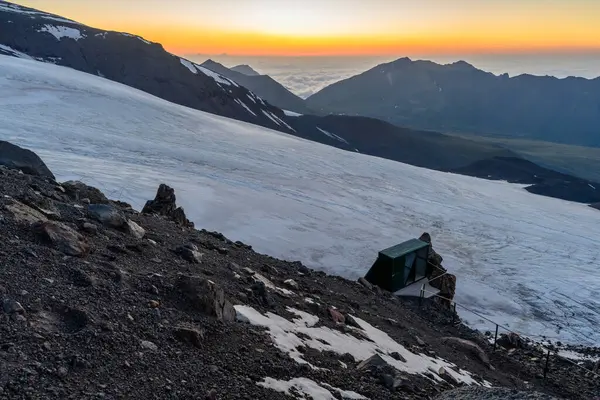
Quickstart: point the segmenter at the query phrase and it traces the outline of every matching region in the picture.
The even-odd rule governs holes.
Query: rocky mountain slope
[[[407,58],[402,58],[393,62],[379,65],[370,70],[327,87],[307,99],[307,107],[324,112],[375,117],[403,126],[424,129],[536,139],[553,142],[593,146],[600,146],[600,78],[591,80],[573,77],[564,79],[526,75],[511,77],[504,75],[499,76],[479,70],[465,62],[441,65],[428,61],[413,61]]]
[[[255,76],[262,75],[256,71],[251,67],[248,65],[244,64],[242,65],[238,65],[231,68],[230,69],[230,70],[241,73],[245,75],[251,76]]]
[[[240,70],[230,69],[210,59],[201,64],[201,65],[230,79],[249,89],[262,98],[282,109],[304,114],[315,114],[315,112],[310,110],[306,105],[305,100],[297,96],[283,86],[268,75],[261,75],[257,73],[248,66],[245,68],[238,66]]]
[[[161,45],[130,34],[96,29],[65,18],[6,2],[0,0],[0,54],[34,59],[72,68],[125,84],[178,104],[290,133],[289,128],[283,120],[284,115],[281,110],[269,104],[247,89],[232,81],[187,60],[166,52]]]
[[[79,182],[55,182],[36,161],[27,172],[0,167],[0,296],[2,300],[0,335],[0,398],[61,399],[65,398],[198,399],[414,399],[447,398],[480,399],[482,394],[499,392],[489,386],[518,389],[531,398],[533,390],[568,399],[593,399],[600,391],[598,383],[558,357],[552,356],[547,379],[543,379],[544,358],[539,349],[523,341],[499,341],[511,349],[498,348],[494,353],[487,337],[456,322],[456,317],[430,299],[422,303],[394,296],[378,288],[314,271],[297,262],[282,261],[254,252],[250,245],[230,241],[221,234],[194,229],[177,206],[174,191],[163,185],[141,213],[124,203],[109,200],[98,190]],[[450,390],[457,387],[466,387],[458,394]]]

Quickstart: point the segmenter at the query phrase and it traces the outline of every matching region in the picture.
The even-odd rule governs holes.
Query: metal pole
[[[544,379],[545,379],[549,370],[549,366],[550,350],[548,350],[548,352],[546,356],[546,361],[544,371]]]
[[[494,343],[493,352],[495,352],[497,344],[498,333],[498,329],[499,329],[498,325],[496,323],[495,336]]]
[[[456,315],[456,302],[454,302],[453,307],[453,321],[452,319],[453,324],[455,323]]]
[[[419,303],[420,307],[422,305],[422,301],[424,296],[424,289],[425,285],[423,284],[421,288],[419,299]]]

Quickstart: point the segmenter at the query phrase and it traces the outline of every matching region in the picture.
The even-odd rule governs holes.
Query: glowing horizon
[[[595,23],[600,11],[600,1],[588,0],[531,0],[527,2],[514,0],[489,0],[485,2],[473,0],[423,0],[417,5],[405,0],[304,0],[300,3],[294,0],[218,0],[172,0],[168,3],[160,0],[119,1],[23,0],[17,3],[65,16],[97,28],[133,33],[162,44],[169,51],[180,54],[207,54],[291,56],[326,55],[334,56],[369,55],[385,56],[402,54],[503,53],[571,52],[600,51],[600,24]]]

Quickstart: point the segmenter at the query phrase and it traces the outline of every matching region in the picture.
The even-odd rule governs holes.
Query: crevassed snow
[[[80,39],[85,38],[85,35],[81,33],[79,29],[63,26],[58,26],[46,24],[39,29],[38,32],[47,32],[54,36],[57,40],[61,40],[63,38],[69,38],[77,41]]]
[[[237,87],[238,85],[233,81],[228,79],[213,71],[201,66],[197,64],[194,64],[197,69],[201,72],[215,80],[217,83],[221,83],[226,85],[229,86],[233,85]]]
[[[244,103],[240,100],[236,98],[235,101],[247,110],[248,112],[256,117],[257,115]]]
[[[197,74],[198,72],[195,65],[186,59],[180,58],[180,61],[182,65],[183,65],[191,71],[192,73]]]
[[[8,46],[0,44],[0,49],[1,49],[12,54],[14,56],[20,58],[29,60],[33,60],[34,59],[30,56],[24,53],[18,51]]]
[[[431,374],[438,382],[443,380],[438,374],[442,367],[458,381],[471,385],[482,385],[474,379],[469,372],[462,370],[454,371],[455,365],[441,359],[413,353],[392,339],[384,332],[374,327],[362,319],[352,316],[370,340],[363,340],[351,335],[347,335],[324,326],[314,327],[319,318],[287,306],[288,311],[300,317],[291,321],[272,313],[262,314],[250,306],[242,305],[235,305],[236,315],[238,320],[267,328],[275,345],[297,362],[316,368],[303,359],[303,355],[297,348],[301,346],[313,348],[320,351],[331,351],[339,354],[350,353],[358,361],[363,361],[377,354],[393,367],[410,374]],[[398,352],[407,362],[398,361],[389,355],[394,352]],[[490,386],[487,381],[483,385]]]
[[[444,258],[444,265],[458,277],[457,301],[519,332],[540,335],[568,343],[600,344],[600,277],[598,271],[600,228],[598,211],[587,206],[526,193],[521,186],[428,170],[293,138],[287,134],[175,105],[124,85],[59,66],[0,55],[0,138],[36,150],[60,180],[81,179],[104,190],[109,197],[125,200],[140,210],[162,181],[170,184],[178,193],[177,199],[195,225],[253,245],[257,251],[286,259],[303,261],[307,265],[354,279],[364,274],[376,259],[378,251],[427,231],[432,234],[435,248]],[[493,330],[494,326],[459,308],[462,317],[478,329]]]
[[[302,114],[287,110],[282,110],[286,116],[294,117],[298,117],[304,115]]]
[[[317,128],[318,130],[327,136],[335,140],[337,140],[344,143],[349,144],[346,140],[337,135],[330,132],[324,130],[318,127]]]
[[[292,388],[301,394],[303,398],[317,400],[337,400],[330,390],[337,392],[345,399],[365,400],[367,398],[353,391],[346,391],[339,389],[327,384],[320,385],[316,382],[307,378],[294,378],[288,381],[274,379],[274,378],[267,377],[262,382],[258,382],[257,385],[293,396]]]

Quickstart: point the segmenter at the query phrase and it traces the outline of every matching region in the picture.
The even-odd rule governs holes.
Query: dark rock
[[[195,276],[181,275],[176,285],[177,289],[181,292],[188,303],[188,306],[205,314],[215,317],[220,320],[229,322],[235,320],[235,310],[231,302],[227,299],[223,290],[217,285],[204,278]]]
[[[502,347],[506,349],[519,349],[527,347],[523,339],[517,334],[512,332],[508,334],[501,334],[497,340],[497,344]]]
[[[200,348],[204,339],[204,331],[196,328],[185,326],[179,326],[174,328],[173,332],[175,337],[180,341],[191,344],[196,347]]]
[[[345,323],[350,326],[352,326],[356,328],[362,329],[362,328],[358,322],[352,316],[348,314],[346,314],[345,317]]]
[[[98,229],[97,225],[93,224],[94,223],[85,222],[84,224],[83,222],[81,229],[86,232],[91,234],[95,234],[97,233]]]
[[[390,356],[396,360],[404,362],[408,361],[404,358],[404,357],[397,352],[393,352],[389,354],[391,355]]]
[[[359,283],[368,289],[371,290],[373,289],[373,285],[369,282],[363,277],[362,277],[358,279],[358,283]]]
[[[302,264],[301,263],[298,267],[298,272],[299,272],[305,275],[310,275],[311,270],[307,267]]]
[[[125,216],[121,211],[110,205],[106,204],[90,204],[87,210],[90,217],[98,221],[104,225],[110,227],[118,229],[123,229],[127,224],[127,220]]]
[[[456,284],[456,276],[448,273],[447,269],[442,266],[443,257],[436,252],[433,248],[431,236],[426,232],[420,236],[420,240],[430,244],[429,248],[428,261],[431,267],[431,271],[428,277],[431,286],[440,290],[439,297],[434,298],[436,301],[445,307],[450,307],[455,296]]]
[[[285,285],[292,289],[298,289],[298,284],[295,280],[291,279],[288,279],[284,281],[284,283]]]
[[[490,367],[490,362],[489,358],[482,348],[475,343],[471,341],[459,338],[453,337],[445,337],[441,339],[444,344],[453,346],[459,349],[464,353],[470,354],[478,359],[487,366]]]
[[[165,184],[161,184],[158,189],[154,200],[147,201],[141,213],[150,214],[156,214],[168,217],[180,225],[194,228],[194,224],[188,220],[182,207],[176,207],[176,198],[174,189]]]
[[[34,231],[50,242],[56,248],[67,255],[80,257],[86,255],[89,251],[90,248],[84,237],[69,227],[61,223],[48,221],[46,222],[41,222],[34,225]]]
[[[415,336],[415,340],[416,340],[418,345],[422,347],[426,346],[426,344],[422,339],[417,336]]]
[[[95,284],[95,279],[92,277],[87,273],[81,269],[77,268],[73,268],[70,272],[73,283],[79,286],[87,287],[92,286]]]
[[[19,170],[27,174],[32,175],[47,177],[55,181],[55,177],[42,160],[35,153],[31,151],[5,141],[0,141],[0,165],[3,165],[11,169]]]
[[[362,361],[356,368],[358,370],[370,370],[368,369],[383,367],[388,366],[387,362],[380,356],[377,353],[369,358]]]
[[[380,376],[380,379],[384,386],[389,389],[393,389],[394,387],[394,377],[389,374],[385,373]]]
[[[82,182],[78,181],[69,181],[62,183],[65,193],[75,200],[80,201],[84,203],[91,204],[108,204],[109,202],[105,195],[98,189],[87,185]]]
[[[3,311],[8,314],[22,314],[26,311],[25,310],[20,303],[14,300],[10,299],[4,299],[3,302]]]
[[[200,264],[202,262],[202,258],[203,254],[199,252],[197,247],[193,244],[188,244],[179,247],[174,251],[178,254],[184,259],[192,263]]]
[[[438,375],[447,382],[455,386],[459,385],[459,381],[451,375],[445,367],[441,367],[438,372]]]

